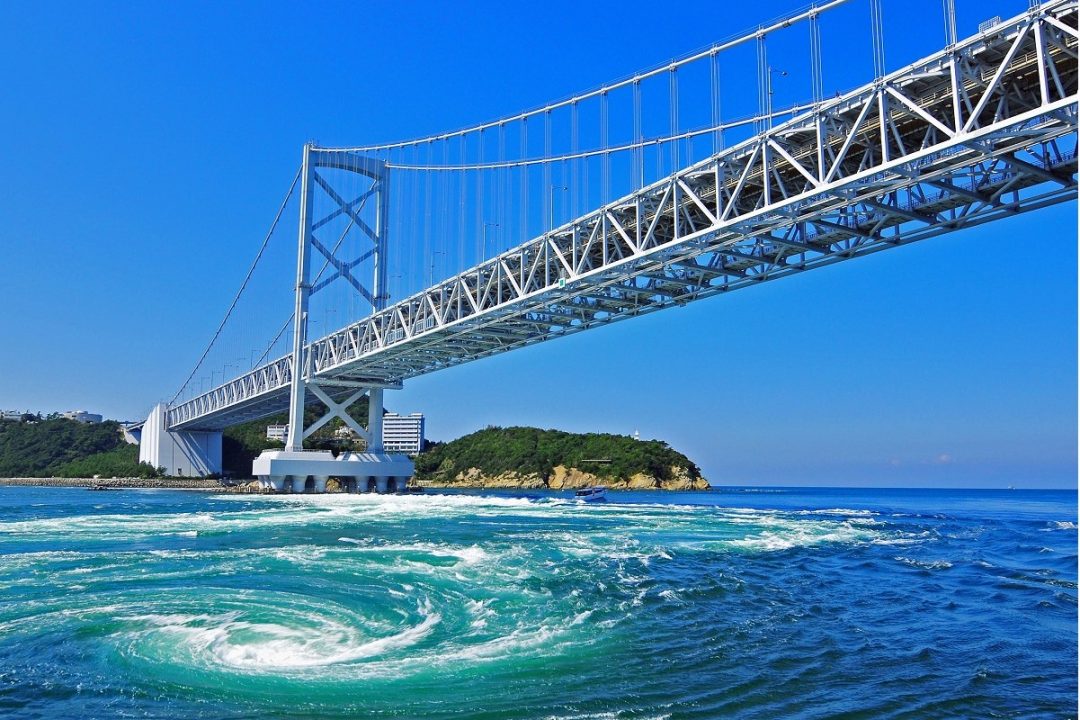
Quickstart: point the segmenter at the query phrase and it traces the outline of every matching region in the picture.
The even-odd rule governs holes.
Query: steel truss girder
[[[310,344],[305,358],[316,381],[359,373],[392,382],[603,324],[978,224],[1076,197],[1077,63],[1077,0],[1061,0],[1043,5],[770,130]],[[288,384],[292,372],[284,357],[169,410],[169,426],[191,429],[229,424]]]

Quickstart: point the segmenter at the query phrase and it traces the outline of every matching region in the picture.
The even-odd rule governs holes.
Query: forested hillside
[[[157,470],[148,465],[138,463],[138,447],[126,444],[121,436],[119,424],[113,421],[87,424],[63,418],[56,418],[31,422],[0,422],[0,477],[90,477],[94,475],[134,477],[151,477],[157,475]]]

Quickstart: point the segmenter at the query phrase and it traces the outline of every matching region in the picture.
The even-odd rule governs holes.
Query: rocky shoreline
[[[559,465],[548,478],[535,473],[508,472],[495,475],[486,475],[474,467],[448,480],[428,478],[415,484],[424,488],[474,489],[570,490],[598,485],[602,485],[614,490],[664,490],[673,491],[706,490],[711,486],[704,478],[691,478],[685,468],[671,467],[670,479],[662,479],[642,473],[623,479],[606,478],[584,471]],[[197,490],[224,493],[257,494],[266,493],[255,480],[227,486],[217,479],[199,478],[87,478],[30,477],[26,478],[0,478],[0,486],[65,487],[104,489],[158,489]],[[334,477],[327,484],[327,493],[344,493],[344,488]]]
[[[638,473],[628,478],[607,478],[585,471],[560,465],[554,468],[552,474],[546,477],[536,473],[525,473],[509,472],[496,475],[486,475],[474,466],[450,479],[425,478],[421,483],[424,487],[441,488],[507,489],[530,489],[569,490],[601,485],[613,490],[665,490],[674,491],[709,490],[710,484],[703,478],[692,478],[687,469],[676,466],[670,467],[670,478],[664,479],[643,473]]]

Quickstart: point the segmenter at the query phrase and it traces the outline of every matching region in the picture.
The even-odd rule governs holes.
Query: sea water
[[[580,504],[565,495],[462,492],[405,496],[242,496],[170,491],[89,492],[83,489],[0,488],[0,718],[289,718],[322,717],[466,718],[1076,718],[1077,684],[1077,504],[1075,491],[909,491],[748,488],[698,493],[612,493],[606,504]]]

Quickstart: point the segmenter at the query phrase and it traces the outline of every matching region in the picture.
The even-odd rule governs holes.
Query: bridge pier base
[[[329,451],[305,451],[267,450],[254,460],[252,473],[259,478],[260,487],[282,493],[287,487],[294,493],[304,493],[309,475],[314,478],[314,491],[318,493],[325,492],[327,480],[331,476],[346,478],[346,488],[351,492],[366,492],[372,478],[377,493],[385,493],[389,491],[404,492],[408,480],[414,473],[413,463],[407,456],[382,452],[344,453],[336,458]]]

